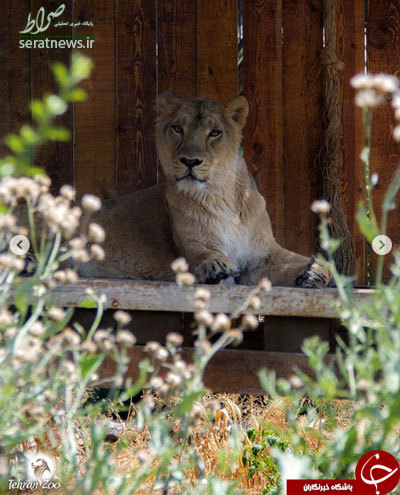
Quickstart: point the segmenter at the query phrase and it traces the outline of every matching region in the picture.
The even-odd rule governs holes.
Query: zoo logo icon
[[[361,457],[357,464],[355,473],[356,479],[360,485],[363,484],[362,492],[366,495],[385,495],[394,490],[398,484],[400,479],[400,467],[398,462],[394,456],[382,450],[375,450],[368,453]]]
[[[39,451],[38,453],[28,455],[26,463],[26,472],[28,481],[45,490],[57,489],[61,486],[56,477],[56,467],[54,459],[50,456]]]
[[[42,457],[38,457],[35,461],[31,462],[31,466],[33,470],[34,475],[39,482],[46,481],[50,479],[51,479],[51,470],[48,461],[46,461],[46,459]]]

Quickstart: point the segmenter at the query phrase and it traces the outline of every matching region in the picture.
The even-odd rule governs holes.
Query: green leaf
[[[28,171],[29,176],[33,177],[37,175],[46,175],[43,169],[39,167],[33,166],[35,167],[30,167]]]
[[[28,280],[22,284],[18,283],[17,288],[15,292],[15,305],[18,311],[24,320],[27,313],[29,306],[29,299],[28,294],[32,294],[33,290],[34,284],[33,280]]]
[[[64,88],[69,86],[69,75],[68,70],[64,64],[58,62],[58,63],[53,64],[52,69],[55,78],[57,82],[61,88]]]
[[[205,390],[199,390],[197,391],[191,392],[188,396],[184,397],[184,398],[177,406],[175,410],[175,416],[176,418],[180,418],[191,411],[194,404],[196,400],[197,400],[203,395],[204,391]]]
[[[0,396],[2,399],[6,399],[15,395],[17,391],[17,387],[13,385],[9,384],[5,384],[1,386],[0,387]]]
[[[84,299],[79,305],[79,307],[87,309],[92,309],[97,307],[97,303],[93,300],[88,298],[86,299]]]
[[[120,437],[118,441],[118,445],[117,445],[119,450],[127,449],[130,445],[131,444],[128,437],[125,435],[124,435]]]
[[[33,128],[29,126],[25,125],[21,128],[20,134],[23,139],[24,142],[29,145],[33,145],[37,143],[39,139],[39,137]]]
[[[95,355],[91,355],[93,356],[88,356],[82,359],[81,363],[80,364],[80,370],[82,378],[86,378],[87,375],[92,372],[93,373],[98,367],[98,366],[103,358],[101,357],[103,356]]]
[[[16,154],[20,154],[24,152],[24,148],[23,141],[21,138],[14,134],[11,134],[5,137],[5,141],[6,145],[10,148],[10,150]]]
[[[40,101],[38,100],[34,100],[31,104],[31,110],[33,117],[37,120],[41,120],[44,118],[45,114],[45,108],[44,104]]]
[[[67,93],[67,97],[69,101],[81,102],[86,100],[87,96],[87,95],[86,91],[81,88],[76,88]]]
[[[49,140],[54,141],[68,141],[70,138],[70,132],[67,128],[62,128],[52,127],[47,130],[47,136]]]
[[[357,214],[357,221],[359,225],[361,231],[368,241],[368,242],[372,243],[373,239],[379,234],[379,230],[375,219],[372,219],[368,216],[362,203],[360,203]]]
[[[122,402],[132,398],[142,391],[146,384],[150,367],[151,367],[149,359],[145,359],[139,363],[139,375],[136,381],[133,385],[127,387],[121,396],[120,399]]]

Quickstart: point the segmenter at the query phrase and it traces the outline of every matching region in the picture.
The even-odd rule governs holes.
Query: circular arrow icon
[[[19,256],[24,255],[27,253],[30,247],[30,242],[28,238],[26,236],[22,235],[17,235],[11,238],[9,245],[10,245],[10,249],[13,253],[14,254]]]
[[[392,247],[392,242],[390,238],[388,236],[384,235],[377,235],[373,240],[372,244],[372,248],[376,254],[381,255],[386,255],[391,251]]]

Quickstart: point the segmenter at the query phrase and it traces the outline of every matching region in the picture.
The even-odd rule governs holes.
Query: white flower
[[[16,224],[16,217],[12,215],[8,214],[0,214],[0,230],[13,231],[14,231]]]
[[[372,186],[376,186],[378,184],[379,180],[379,175],[377,173],[373,173],[370,178],[370,182]]]
[[[97,244],[93,244],[90,248],[90,254],[92,258],[93,259],[97,261],[101,261],[105,259],[105,254],[104,250],[101,246]]]
[[[400,126],[398,125],[394,128],[393,133],[393,137],[395,141],[400,142]]]
[[[178,258],[172,262],[171,266],[172,270],[176,273],[184,273],[188,271],[189,267],[185,259],[183,258]]]
[[[258,286],[261,290],[261,291],[266,292],[266,293],[271,291],[272,287],[272,285],[269,279],[265,277],[259,281]]]
[[[196,279],[191,273],[187,272],[185,273],[178,273],[176,277],[176,281],[179,286],[182,287],[188,287],[192,286],[195,283]]]
[[[172,332],[167,335],[166,341],[174,347],[179,347],[182,345],[183,341],[183,337],[181,334],[174,332]]]
[[[331,205],[325,200],[317,200],[312,203],[311,207],[311,211],[318,214],[322,214],[324,215],[328,214],[331,208]]]
[[[390,75],[386,74],[378,74],[373,77],[373,88],[382,93],[391,93],[397,90],[399,85],[398,80],[395,76]]]
[[[226,314],[220,313],[221,314],[217,314],[212,325],[211,330],[214,332],[223,332],[229,330],[231,326],[231,324],[230,320]]]
[[[105,234],[104,230],[99,224],[95,223],[91,223],[88,228],[88,238],[90,242],[94,242],[100,244],[104,242],[105,238]]]
[[[70,269],[66,269],[64,273],[65,273],[65,276],[66,282],[71,284],[76,282],[78,280],[78,276],[74,270]]]
[[[84,263],[90,260],[88,253],[85,249],[74,249],[72,252],[72,256],[74,260],[78,263]]]
[[[65,311],[61,308],[57,307],[52,307],[48,312],[48,317],[52,320],[56,322],[58,322],[64,319],[65,315]]]
[[[64,198],[69,201],[73,201],[75,200],[76,192],[74,188],[72,186],[68,185],[63,185],[60,190],[60,195]]]
[[[69,241],[69,245],[74,249],[84,249],[86,245],[85,241],[81,238],[79,237],[75,237],[77,238],[74,238]]]
[[[87,194],[83,196],[82,201],[82,206],[86,212],[91,213],[93,213],[101,209],[101,200],[96,196],[89,194]]]
[[[260,298],[257,296],[252,296],[247,302],[248,309],[257,310],[260,308],[261,304]]]
[[[41,336],[45,333],[45,329],[43,325],[40,321],[36,321],[32,326],[29,331],[30,334],[36,337],[40,337]]]
[[[242,319],[242,325],[245,330],[253,330],[257,329],[259,325],[259,321],[257,317],[255,315],[249,314],[248,315],[244,315]]]
[[[130,315],[127,312],[119,310],[114,313],[114,318],[117,322],[118,324],[122,326],[127,326],[125,325],[129,324],[132,319]]]
[[[364,74],[358,74],[354,76],[353,76],[350,81],[351,85],[356,89],[370,89],[372,86],[372,77],[368,75]]]
[[[214,319],[211,313],[205,310],[201,310],[203,311],[196,312],[194,315],[195,318],[198,323],[207,327],[211,327],[214,321]]]
[[[384,102],[384,98],[380,95],[376,94],[374,91],[368,90],[364,90],[357,93],[355,99],[355,103],[358,107],[365,108],[374,108],[378,106]]]
[[[119,330],[116,336],[116,343],[119,345],[123,347],[132,347],[136,342],[136,338],[130,331],[124,330]]]
[[[5,326],[11,324],[12,322],[13,317],[11,312],[7,309],[5,308],[1,308],[0,311],[0,326]]]

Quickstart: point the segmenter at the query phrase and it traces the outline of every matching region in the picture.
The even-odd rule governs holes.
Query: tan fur
[[[244,97],[238,97],[225,105],[199,98],[181,100],[168,93],[158,99],[156,133],[158,155],[166,177],[165,183],[105,203],[96,219],[106,230],[105,252],[107,258],[102,262],[89,262],[81,268],[81,275],[97,277],[137,278],[165,280],[172,280],[171,261],[178,256],[184,256],[199,282],[218,282],[233,275],[238,283],[255,284],[264,276],[269,277],[273,284],[288,286],[300,285],[316,287],[326,285],[329,277],[326,271],[308,258],[285,250],[276,243],[264,201],[248,171],[244,160],[239,153],[242,131],[248,112],[248,104]],[[188,176],[190,160],[197,160],[191,168],[192,177]],[[308,275],[310,269],[314,277]]]

